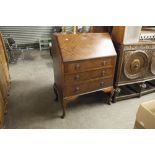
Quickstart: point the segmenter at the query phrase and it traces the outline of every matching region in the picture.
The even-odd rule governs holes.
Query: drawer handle
[[[80,76],[78,74],[75,76],[75,80],[79,80]]]
[[[79,86],[76,86],[75,88],[75,92],[78,92],[80,90]]]
[[[102,66],[106,66],[107,65],[107,61],[103,61],[102,64]]]
[[[101,76],[104,76],[106,72],[104,71],[102,71]]]
[[[100,85],[102,88],[104,86],[104,82],[101,82]]]
[[[76,71],[77,70],[80,68],[80,64],[76,64],[75,67]]]

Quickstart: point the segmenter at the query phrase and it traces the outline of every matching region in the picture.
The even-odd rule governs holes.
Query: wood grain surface
[[[103,57],[112,56],[116,55],[114,47],[109,34],[107,33],[84,33],[80,34],[55,34],[57,38],[60,50],[61,50],[62,56],[64,62],[74,61],[81,60],[91,59]]]

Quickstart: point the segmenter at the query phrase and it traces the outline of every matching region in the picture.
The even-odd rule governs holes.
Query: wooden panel
[[[64,72],[67,73],[74,73],[78,72],[87,71],[95,69],[107,68],[112,67],[115,63],[115,58],[109,57],[105,58],[103,58],[90,60],[80,61],[73,62],[69,62],[64,64]]]
[[[64,89],[64,95],[65,97],[75,95],[84,93],[89,92],[96,90],[97,92],[97,90],[111,86],[112,86],[113,82],[113,79],[111,78],[100,78],[96,80],[93,80],[85,82],[78,84],[74,84],[71,86],[65,86]]]
[[[6,48],[4,41],[4,40],[1,33],[0,32],[0,37],[1,39],[4,52],[6,59],[7,65],[8,63],[8,69],[9,67],[9,60]]]
[[[0,90],[0,128],[4,127],[3,126],[4,120],[4,101]]]
[[[95,33],[99,33],[108,32],[108,30],[109,26],[93,26],[93,32]]]
[[[6,50],[3,39],[1,33],[0,35],[0,52],[1,64],[4,71],[5,78],[7,82],[8,88],[10,85],[10,77],[8,68],[8,64],[7,60],[8,62]]]
[[[63,60],[63,62],[76,61],[81,60],[85,60],[103,57],[112,56],[116,56],[115,48],[114,48],[110,35],[107,33],[82,33],[78,34],[55,34],[55,35],[57,39],[56,39],[59,45],[59,49],[60,48]]]
[[[92,71],[78,73],[76,74],[69,74],[65,75],[65,85],[72,85],[74,82],[75,84],[80,82],[82,81],[85,81],[98,78],[104,78],[108,77],[112,78],[113,76],[114,69],[112,68],[108,68],[104,69],[100,69]]]
[[[5,105],[7,97],[9,86],[10,88],[10,77],[8,69],[9,65],[8,67],[8,60],[6,50],[3,39],[0,33],[0,128],[4,127],[3,126],[4,118]]]
[[[56,82],[57,84],[57,88],[58,86],[59,91],[61,91],[63,83],[63,78],[62,80],[63,74],[63,69],[62,58],[60,52],[59,45],[57,43],[56,39],[54,35],[52,35],[53,44],[52,48],[53,52],[52,50],[53,61],[54,75],[55,84]]]
[[[0,90],[2,94],[4,100],[5,98],[6,100],[8,89],[7,82],[5,76],[5,72],[2,66],[2,60],[0,57],[0,74],[1,72],[0,77]]]

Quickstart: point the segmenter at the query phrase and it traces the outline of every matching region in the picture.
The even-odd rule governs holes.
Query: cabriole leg
[[[112,98],[112,102],[115,103],[116,103],[116,98],[119,94],[121,90],[119,87],[115,87]]]
[[[114,96],[114,88],[109,94],[108,100],[107,104],[110,105],[111,105],[113,94]]]
[[[61,99],[62,112],[62,114],[61,118],[64,119],[66,115],[66,111],[67,101],[63,99]]]
[[[56,85],[54,83],[53,88],[56,98],[55,96],[55,99],[53,100],[58,101],[58,93],[56,87]]]

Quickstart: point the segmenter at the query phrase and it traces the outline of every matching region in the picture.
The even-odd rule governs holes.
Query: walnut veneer
[[[108,92],[112,95],[113,89],[113,81],[116,59],[116,54],[115,49],[112,42],[109,33],[83,33],[81,34],[56,34],[52,35],[53,43],[53,56],[54,76],[55,82],[53,87],[57,97],[55,98],[60,100],[63,109],[63,113],[62,118],[64,118],[65,114],[65,109],[67,105],[68,101],[72,100],[81,95],[101,90]],[[111,96],[108,100],[110,101]]]

